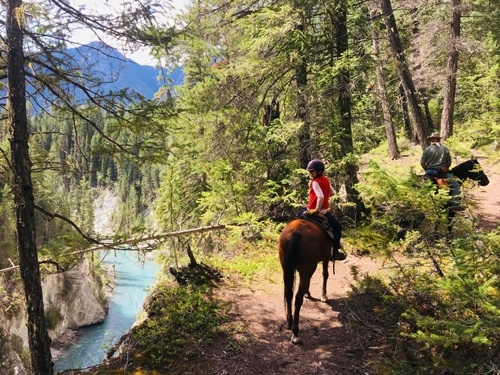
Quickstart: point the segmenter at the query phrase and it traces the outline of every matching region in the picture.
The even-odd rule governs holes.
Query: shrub
[[[154,365],[174,362],[181,353],[185,354],[186,347],[193,351],[209,344],[214,336],[219,332],[219,327],[223,314],[222,307],[205,296],[205,291],[188,287],[173,286],[169,284],[162,284],[154,291],[146,307],[148,319],[136,328],[133,335],[134,339],[138,341],[139,345],[142,349],[141,354],[144,360]]]

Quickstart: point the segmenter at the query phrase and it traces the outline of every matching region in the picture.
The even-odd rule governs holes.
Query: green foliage
[[[409,271],[402,271],[394,281],[400,296],[407,304],[406,311],[402,316],[405,329],[402,333],[402,337],[411,338],[413,349],[423,354],[423,361],[419,362],[423,373],[436,366],[449,368],[458,374],[466,374],[479,373],[477,369],[497,360],[495,353],[500,349],[500,285],[498,277],[499,261],[499,246],[500,236],[498,232],[484,234],[480,233],[454,241],[449,250],[441,249],[439,256],[445,275],[440,278],[430,273],[416,273]]]
[[[13,209],[13,202],[12,197],[9,191],[9,185],[5,184],[0,192],[0,268],[5,268],[12,265],[9,261],[15,262],[18,258],[15,233],[15,222],[12,215]]]
[[[196,351],[205,346],[210,345],[211,341],[219,331],[219,326],[224,315],[224,310],[217,302],[209,300],[203,290],[173,286],[166,284],[159,284],[152,293],[146,308],[148,319],[138,326],[134,331],[133,336],[138,342],[142,349],[141,355],[144,361],[154,366],[159,364],[172,363],[182,355],[187,355],[186,351]]]
[[[188,153],[179,157],[173,157],[168,160],[160,177],[160,187],[157,191],[157,197],[154,203],[154,212],[157,221],[162,228],[167,231],[172,231],[181,228],[198,226],[201,222],[200,217],[200,212],[197,206],[197,201],[200,197],[202,192],[206,189],[206,174],[195,166],[189,162],[190,156]]]
[[[449,249],[442,247],[433,254],[444,272],[444,277],[440,277],[434,272],[430,272],[431,263],[411,263],[417,260],[407,259],[391,278],[388,287],[380,295],[380,288],[366,287],[370,278],[365,278],[355,287],[354,292],[368,294],[379,301],[376,305],[376,312],[388,326],[398,327],[392,336],[401,351],[395,352],[389,363],[383,364],[397,373],[438,374],[445,369],[457,374],[479,374],[488,373],[486,369],[497,363],[496,354],[500,348],[500,329],[499,331],[500,310],[498,270],[498,242],[500,238],[498,233],[489,233],[456,240]],[[394,316],[394,306],[398,306],[401,316]]]
[[[83,107],[79,109],[86,115],[85,119],[75,118],[59,109],[53,108],[34,117],[31,122],[35,131],[32,141],[32,157],[35,162],[34,179],[37,183],[37,196],[39,204],[51,212],[56,212],[70,219],[89,235],[93,232],[93,187],[115,187],[122,204],[114,216],[114,223],[117,230],[126,231],[130,228],[144,223],[143,215],[154,199],[159,183],[159,169],[155,163],[159,160],[163,160],[168,151],[165,147],[168,135],[166,118],[173,115],[168,108],[162,108],[154,103],[139,103],[128,106],[129,114],[117,113],[115,117],[110,117],[102,110]],[[42,227],[45,231],[41,238],[50,239],[60,231],[61,223],[55,220],[49,224]],[[48,165],[58,167],[53,169],[43,168]],[[57,211],[51,207],[58,207]]]
[[[226,213],[228,217],[232,217],[236,216],[244,210],[241,204],[241,199],[246,192],[246,187],[241,180],[238,180],[229,160],[220,159],[214,162],[210,171],[210,178],[207,182],[209,189],[202,193],[199,202],[200,207],[204,214],[202,217],[204,223],[212,222],[217,214]]]
[[[63,319],[63,317],[59,310],[57,306],[50,304],[45,310],[45,315],[47,327],[49,330],[54,329],[56,328],[58,323]]]
[[[397,256],[399,266],[386,281],[367,275],[357,275],[355,284],[345,307],[346,312],[363,318],[347,322],[355,332],[359,330],[364,332],[364,336],[373,334],[375,342],[392,342],[393,351],[385,351],[385,358],[380,358],[376,367],[383,373],[442,374],[444,370],[458,375],[473,374],[488,374],[500,365],[497,354],[500,349],[500,310],[499,249],[500,233],[479,233],[456,240],[448,247],[443,243],[435,245],[429,244],[424,253],[430,254],[402,259]],[[445,275],[443,277],[432,271],[437,263]],[[372,332],[370,327],[377,327]],[[429,256],[434,258],[431,263]]]
[[[456,344],[472,341],[478,344],[497,345],[500,331],[496,332],[500,316],[500,303],[498,271],[500,264],[498,260],[500,235],[493,232],[485,236],[481,234],[459,239],[453,242],[450,251],[444,259],[449,276],[436,282],[436,289],[440,290],[441,296],[441,302],[447,305],[453,305],[453,309],[445,309],[434,314],[421,322],[417,321],[417,325],[427,332],[440,332],[445,336],[449,332],[455,337],[446,342],[446,345]],[[446,321],[450,322],[451,327],[447,327]],[[431,339],[427,338],[427,343],[432,343]],[[418,335],[425,335],[423,332]]]
[[[300,170],[299,173],[291,173],[290,176],[278,182],[270,180],[266,181],[261,192],[257,198],[258,202],[269,207],[292,207],[295,209],[304,205],[304,201],[306,193],[298,183],[305,178]]]
[[[70,254],[78,249],[85,248],[88,244],[88,242],[82,238],[80,234],[70,231],[63,233],[59,233],[56,237],[49,240],[39,249],[39,257],[40,261],[50,260],[57,263],[61,267],[64,269],[69,269],[77,263],[79,258],[77,255],[72,255]],[[41,268],[50,272],[59,271],[55,269],[51,263]]]
[[[456,115],[459,120],[461,139],[475,147],[490,144],[500,137],[498,109],[500,108],[499,89],[497,83],[500,72],[499,43],[499,37],[490,31],[484,34],[482,48],[464,64],[464,74],[458,75],[458,84],[459,90],[457,94]]]
[[[8,294],[0,284],[0,306],[5,313],[7,317],[14,317],[18,315],[22,310],[24,306],[24,300],[22,295],[17,291],[12,292]]]
[[[272,283],[276,283],[276,275],[281,275],[281,271],[277,255],[277,241],[281,226],[277,227],[268,222],[255,222],[251,225],[239,226],[230,226],[224,249],[213,254],[211,262],[228,274],[232,275],[236,275],[247,283],[255,279],[266,280]]]
[[[454,241],[448,239],[442,207],[449,197],[434,194],[433,187],[423,184],[421,178],[412,172],[408,176],[400,167],[397,171],[371,161],[358,187],[365,203],[371,209],[371,216],[356,232],[357,247],[367,249],[372,253],[384,250],[386,256],[397,261],[400,266],[392,276],[382,296],[377,297],[380,302],[374,303],[378,319],[382,319],[379,310],[388,315],[386,320],[378,322],[394,329],[390,335],[399,349],[388,361],[379,363],[381,373],[441,374],[444,368],[456,374],[487,374],[489,369],[499,368],[495,355],[500,349],[500,295],[498,273],[500,264],[498,254],[500,236],[497,231],[489,232],[478,232],[471,220],[465,221],[460,217],[454,221]],[[354,291],[379,295],[380,288],[367,289],[363,284],[368,282],[370,278],[360,280]],[[468,151],[456,137],[450,138],[449,143],[453,149]],[[388,312],[396,305],[401,314],[396,317]],[[434,233],[441,227],[442,239],[438,240]],[[408,257],[401,260],[398,251],[404,251]]]

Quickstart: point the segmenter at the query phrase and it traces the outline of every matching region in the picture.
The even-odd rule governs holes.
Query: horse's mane
[[[459,178],[463,180],[467,178],[467,173],[473,169],[475,165],[479,164],[479,162],[475,159],[471,159],[457,165],[450,170],[450,173]]]

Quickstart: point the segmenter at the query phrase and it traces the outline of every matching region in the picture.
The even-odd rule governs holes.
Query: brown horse
[[[316,270],[318,263],[322,261],[323,269],[323,280],[321,301],[326,302],[327,298],[326,291],[327,280],[329,275],[328,270],[328,265],[331,254],[332,242],[320,226],[310,221],[302,219],[295,219],[287,224],[280,235],[278,243],[279,256],[283,272],[285,308],[286,310],[287,328],[292,330],[291,342],[295,344],[300,343],[299,334],[299,315],[304,296],[311,297],[309,290],[311,278]],[[299,284],[297,292],[295,296],[295,309],[292,317],[292,302],[294,289],[295,273],[297,269],[299,276]]]

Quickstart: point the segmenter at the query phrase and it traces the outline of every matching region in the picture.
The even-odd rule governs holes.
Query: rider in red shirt
[[[342,226],[329,211],[329,198],[335,193],[328,179],[324,174],[325,168],[324,164],[321,160],[315,159],[309,162],[307,168],[311,178],[309,185],[309,198],[307,206],[307,214],[323,214],[328,220],[329,225],[332,227],[334,236],[332,251],[332,260],[343,260],[346,258],[346,254],[340,251],[340,243],[342,231]]]

